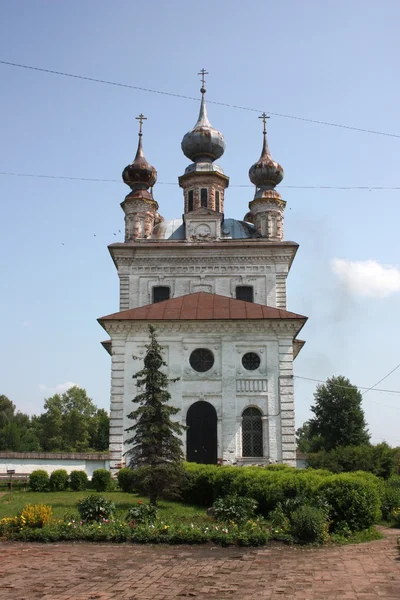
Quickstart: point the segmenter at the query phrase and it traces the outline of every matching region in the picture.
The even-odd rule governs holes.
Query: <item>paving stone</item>
[[[183,547],[92,544],[70,543],[42,546],[38,544],[0,543],[1,568],[0,600],[206,600],[276,600],[281,597],[296,600],[400,600],[400,559],[396,545],[399,530],[385,530],[385,539],[365,544],[308,549],[275,545],[260,550],[203,546]]]

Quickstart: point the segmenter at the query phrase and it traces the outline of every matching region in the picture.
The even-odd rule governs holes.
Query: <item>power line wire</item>
[[[198,98],[181,94],[148,88],[86,76],[27,65],[8,61],[0,60],[0,64],[20,68],[61,76],[82,80],[136,90],[189,100],[199,102]],[[367,129],[336,123],[281,113],[269,111],[269,115],[322,125],[366,133],[396,138],[400,138],[400,134]],[[236,109],[260,113],[264,111],[260,109],[216,101],[207,100],[209,104],[218,105]]]
[[[122,180],[115,179],[95,178],[55,175],[22,173],[3,171],[5,172],[0,172],[0,175],[6,176],[39,178],[68,180],[98,182],[122,183]],[[315,189],[350,190],[387,191],[400,191],[400,186],[349,186],[318,186],[288,185],[284,185],[279,188],[294,189]],[[233,184],[229,187],[246,188],[253,188],[254,186],[250,184]],[[176,182],[157,182],[158,185],[171,185],[175,186],[180,185]]]
[[[346,386],[334,383],[333,385],[340,388],[347,389],[352,389],[357,388],[361,390],[366,390],[364,393],[373,389],[378,392],[397,394],[400,394],[400,390],[394,390],[380,389],[373,386],[369,388],[365,386],[353,385],[355,386]],[[314,382],[321,383],[326,383],[326,381],[297,375],[293,375],[293,378]],[[400,367],[400,364],[387,375],[374,385],[377,385],[386,378],[398,368]]]
[[[374,389],[377,391],[378,391],[376,387],[374,387],[380,384],[378,383],[380,383],[386,379],[394,372],[400,367],[400,365],[399,363],[396,367],[391,370],[391,371],[372,386],[364,391],[362,394],[364,395],[365,394],[371,390]]]

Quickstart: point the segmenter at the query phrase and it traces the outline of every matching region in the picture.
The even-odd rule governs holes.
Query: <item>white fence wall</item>
[[[42,469],[46,471],[50,474],[55,470],[60,469],[64,469],[69,473],[75,470],[82,470],[86,472],[89,478],[91,478],[94,470],[101,468],[109,469],[109,455],[101,453],[29,453],[7,452],[0,452],[0,473],[5,473],[9,470],[15,470],[16,474],[21,473],[30,473],[35,470]]]

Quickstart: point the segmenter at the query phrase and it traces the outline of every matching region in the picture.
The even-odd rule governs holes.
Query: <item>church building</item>
[[[229,178],[215,162],[223,155],[225,148],[224,135],[211,125],[207,115],[205,82],[203,69],[199,117],[193,129],[184,135],[181,145],[183,153],[191,162],[178,180],[183,192],[183,217],[167,221],[161,216],[153,189],[157,179],[156,169],[146,161],[143,149],[142,116],[138,117],[140,123],[138,147],[134,161],[123,170],[122,179],[132,189],[121,204],[125,217],[125,242],[110,244],[109,249],[119,276],[120,302],[119,312],[103,317],[99,321],[111,338],[102,344],[111,356],[111,385],[110,468],[115,469],[124,464],[126,429],[133,424],[126,417],[135,407],[131,400],[139,393],[132,375],[142,368],[148,337],[148,324],[153,325],[162,348],[168,377],[180,379],[169,385],[172,404],[180,410],[175,418],[187,427],[183,435],[186,460],[201,463],[241,465],[280,463],[296,466],[295,420],[293,384],[293,361],[305,343],[296,337],[306,322],[306,317],[286,310],[286,280],[298,247],[295,242],[284,240],[283,215],[286,203],[275,188],[283,180],[283,167],[272,158],[267,142],[265,112],[262,117],[264,125],[261,157],[250,167],[249,178],[256,188],[242,222],[225,216],[225,202]]]

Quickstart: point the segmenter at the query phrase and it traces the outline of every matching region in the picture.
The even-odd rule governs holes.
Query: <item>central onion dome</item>
[[[198,120],[193,129],[184,136],[181,143],[182,150],[186,157],[195,162],[206,162],[210,163],[222,156],[225,150],[225,142],[222,133],[212,127],[208,119],[205,98],[206,90],[203,85],[200,91],[202,95],[200,110]]]
[[[138,190],[146,190],[150,187],[153,187],[157,180],[157,172],[155,168],[148,163],[144,155],[142,144],[142,122],[140,125],[139,138],[137,152],[134,161],[123,170],[122,177],[123,180],[133,191]]]
[[[251,182],[257,187],[267,189],[274,189],[283,180],[284,174],[283,167],[276,161],[272,157],[269,150],[267,140],[265,122],[266,115],[264,113],[263,147],[260,158],[256,163],[252,165],[249,171],[249,177]]]

